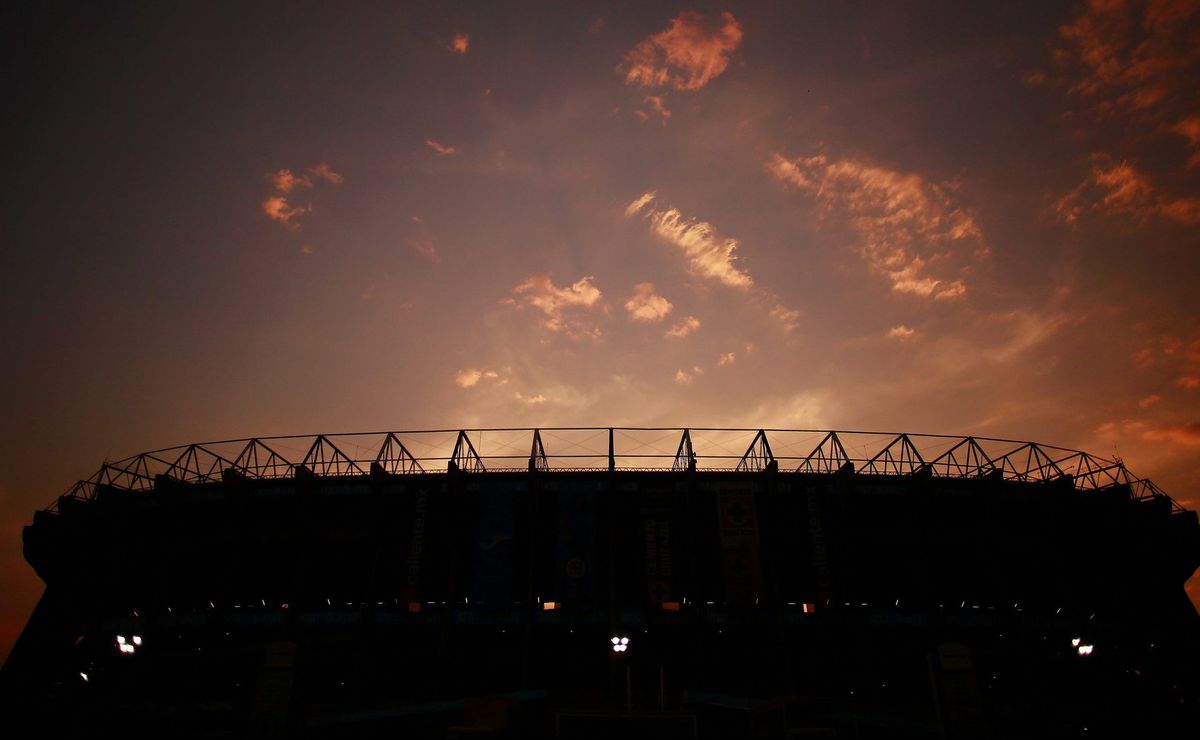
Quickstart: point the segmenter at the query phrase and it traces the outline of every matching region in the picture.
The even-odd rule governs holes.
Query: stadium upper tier
[[[64,497],[91,498],[100,486],[136,491],[151,490],[160,475],[185,483],[211,483],[233,474],[253,479],[290,478],[301,468],[317,476],[359,476],[372,474],[432,474],[448,472],[551,472],[619,470],[776,471],[823,474],[848,471],[864,475],[927,475],[953,479],[995,477],[1008,481],[1033,482],[1069,479],[1079,491],[1128,486],[1134,499],[1166,495],[1150,481],[1132,474],[1119,458],[1106,458],[1067,448],[1018,440],[931,434],[818,430],[632,427],[543,427],[434,430],[297,435],[215,441],[163,448],[104,463],[94,475],[75,484]]]

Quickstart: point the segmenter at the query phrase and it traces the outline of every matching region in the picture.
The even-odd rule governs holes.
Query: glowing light
[[[132,644],[136,646],[140,646],[144,643],[141,637],[137,635],[132,636]]]
[[[89,682],[89,678],[87,673],[83,672],[80,672],[79,674],[81,678],[84,682]]]
[[[1084,656],[1091,655],[1093,651],[1094,646],[1090,644],[1081,644],[1077,646],[1077,651],[1080,656]]]
[[[116,640],[118,644],[122,645],[126,644],[126,639],[125,637],[121,635],[117,635]]]
[[[612,646],[612,650],[616,653],[622,653],[628,650],[630,639],[626,636],[614,636],[609,640]]]
[[[559,602],[551,601],[547,601],[542,603],[542,607],[544,611],[550,611],[559,609],[561,605]]]
[[[1079,646],[1081,642],[1080,638],[1076,637],[1071,640],[1071,644],[1074,648]]]

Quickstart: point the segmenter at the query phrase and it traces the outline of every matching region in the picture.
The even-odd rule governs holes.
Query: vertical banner
[[[596,524],[596,483],[580,481],[566,486],[558,493],[555,515],[554,598],[570,603],[593,603],[595,599]]]
[[[432,494],[428,485],[408,486],[406,494],[409,498],[410,507],[404,541],[403,557],[401,599],[410,603],[420,602],[423,592],[421,588],[426,554],[432,543],[427,535],[431,531],[430,520]]]
[[[476,497],[476,511],[474,535],[472,541],[469,591],[471,602],[487,609],[510,609],[513,602],[514,561],[514,538],[516,522],[516,498],[515,483],[498,479],[480,487]]]
[[[760,559],[759,530],[753,491],[747,490],[743,492],[718,492],[717,499],[726,601],[730,605],[754,605],[763,594]]]
[[[658,607],[665,601],[673,601],[677,599],[674,591],[675,571],[672,520],[672,490],[651,490],[643,490],[641,495],[642,503],[639,520],[644,554],[647,602],[653,607]]]

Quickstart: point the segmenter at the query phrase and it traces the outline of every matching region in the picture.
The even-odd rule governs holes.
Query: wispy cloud
[[[647,282],[635,284],[635,294],[627,300],[624,306],[631,318],[637,321],[648,322],[662,321],[671,311],[674,306],[664,297],[655,293],[654,284]]]
[[[340,174],[336,172],[326,163],[322,162],[306,170],[312,176],[334,185],[342,184],[344,177]]]
[[[691,385],[698,376],[704,373],[703,367],[695,366],[690,370],[678,369],[674,377],[674,381],[680,385]]]
[[[743,34],[741,26],[731,13],[724,12],[714,21],[694,11],[683,11],[671,21],[668,28],[645,39],[628,52],[618,69],[624,76],[625,84],[649,87],[669,87],[681,90],[695,90],[703,87],[727,69],[730,55],[741,43]]]
[[[299,230],[299,224],[293,219],[311,211],[311,207],[297,206],[292,206],[283,195],[270,195],[261,204],[262,211],[269,217],[281,223],[286,227],[292,230]]]
[[[658,118],[663,126],[666,126],[672,114],[665,104],[662,96],[647,96],[643,98],[643,108],[633,111],[642,121],[647,121],[653,118]]]
[[[1159,193],[1145,173],[1126,161],[1115,163],[1108,155],[1094,154],[1091,172],[1076,188],[1055,203],[1054,212],[1065,222],[1075,224],[1086,213],[1096,211],[1108,216],[1127,216],[1139,219],[1161,217],[1187,225],[1200,224],[1200,198],[1168,198]]]
[[[495,371],[476,368],[466,368],[458,371],[454,377],[454,381],[460,388],[470,388],[475,386],[484,380],[495,380],[499,378],[499,374]]]
[[[682,251],[693,272],[735,288],[748,289],[753,282],[749,275],[735,267],[738,240],[719,237],[711,223],[688,218],[674,208],[659,209],[654,207],[655,195],[649,191],[631,202],[624,211],[628,217],[644,212],[653,233]]]
[[[425,139],[425,145],[441,156],[449,156],[456,155],[459,151],[458,147],[451,145],[444,145],[433,139]]]
[[[701,323],[695,316],[688,316],[672,326],[665,332],[665,336],[675,338],[681,338],[690,335],[701,327]]]
[[[1162,441],[1191,446],[1200,446],[1200,422],[1193,422],[1182,425],[1148,429],[1143,433],[1144,437],[1153,441]]]
[[[591,276],[585,276],[566,288],[555,286],[549,274],[533,274],[513,289],[514,300],[519,305],[527,305],[541,312],[545,316],[541,323],[546,329],[556,332],[566,331],[573,334],[580,328],[571,319],[571,311],[576,310],[586,310],[595,306],[601,297],[601,291],[593,285]]]
[[[736,361],[736,352],[728,352],[720,355],[718,361],[718,366],[724,366],[734,364]]]
[[[469,47],[469,37],[467,33],[457,32],[447,46],[448,50],[461,55],[467,54]]]
[[[799,327],[802,314],[798,309],[791,309],[780,303],[776,303],[769,312],[769,316],[779,322],[786,331],[790,332]]]
[[[779,183],[795,188],[815,198],[824,206],[827,216],[841,221],[858,235],[860,253],[872,271],[887,276],[894,292],[936,299],[950,299],[966,294],[963,261],[988,253],[980,229],[972,217],[956,203],[950,187],[933,183],[914,173],[905,173],[850,159],[830,159],[823,155],[790,159],[774,153],[766,167]]]
[[[891,328],[887,333],[887,337],[893,339],[906,340],[911,338],[916,334],[915,330],[904,325],[899,325]]]
[[[441,261],[440,256],[435,246],[430,240],[422,238],[418,238],[409,240],[409,245],[416,251],[424,257],[432,262],[437,263]]]
[[[334,185],[342,184],[344,178],[332,170],[328,164],[322,163],[306,169],[307,175],[296,175],[287,167],[269,174],[267,178],[272,187],[272,192],[259,204],[264,214],[293,231],[299,230],[298,217],[312,211],[312,205],[293,205],[289,200],[290,193],[300,188],[313,188],[313,177]]]

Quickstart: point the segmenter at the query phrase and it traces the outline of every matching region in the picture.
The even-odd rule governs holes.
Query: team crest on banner
[[[726,602],[730,604],[754,605],[763,592],[760,560],[759,529],[753,493],[719,493],[717,497]]]

